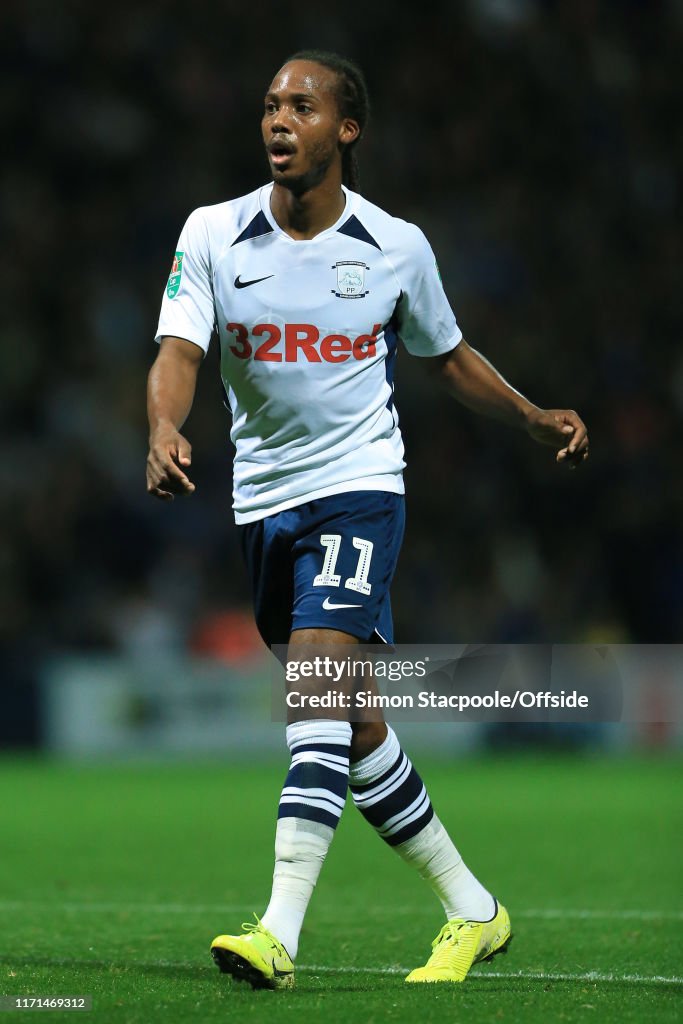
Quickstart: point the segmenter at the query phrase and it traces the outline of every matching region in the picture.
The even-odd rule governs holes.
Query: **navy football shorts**
[[[393,644],[393,626],[389,592],[403,536],[405,515],[403,494],[368,490],[344,493],[313,500],[240,527],[243,549],[251,581],[256,621],[260,634],[268,645],[288,643],[291,631],[306,628],[327,628],[346,632],[364,642],[375,640]]]

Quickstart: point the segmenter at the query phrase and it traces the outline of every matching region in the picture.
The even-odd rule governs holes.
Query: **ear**
[[[339,130],[339,143],[345,146],[357,140],[360,135],[360,127],[357,121],[350,118],[344,118],[341,122]]]

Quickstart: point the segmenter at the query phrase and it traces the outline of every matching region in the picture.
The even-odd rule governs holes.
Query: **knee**
[[[354,763],[369,755],[383,743],[387,735],[387,727],[384,721],[370,722],[352,723],[352,738],[350,750],[350,762]]]

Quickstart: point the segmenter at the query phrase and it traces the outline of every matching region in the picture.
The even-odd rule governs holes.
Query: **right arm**
[[[204,356],[202,348],[192,342],[173,336],[162,337],[158,355],[149,373],[147,395],[147,407],[150,430],[147,466],[147,492],[161,500],[172,501],[175,494],[192,494],[196,488],[182,469],[191,464],[191,445],[179,432],[190,411],[194,397],[198,371]]]

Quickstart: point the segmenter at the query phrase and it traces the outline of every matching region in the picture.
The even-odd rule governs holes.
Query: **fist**
[[[146,468],[147,492],[160,500],[172,501],[175,495],[192,494],[196,488],[184,471],[191,465],[191,446],[187,440],[173,428],[159,427],[150,438],[150,445]]]

